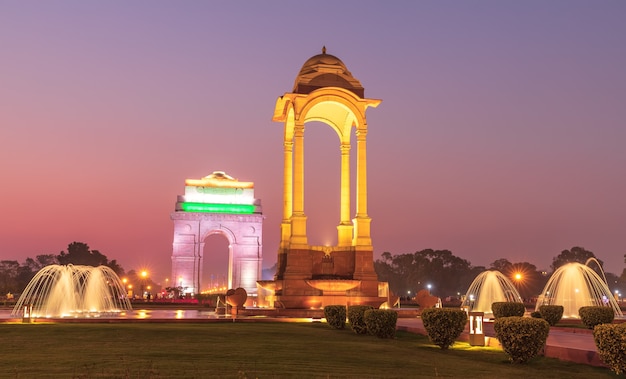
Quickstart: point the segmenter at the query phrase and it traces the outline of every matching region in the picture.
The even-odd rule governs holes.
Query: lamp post
[[[143,300],[145,298],[145,294],[144,289],[146,279],[148,275],[147,271],[145,270],[143,270],[140,275],[141,275],[141,296]]]
[[[469,342],[471,346],[484,346],[485,342],[483,328],[483,324],[484,312],[469,312]]]
[[[524,278],[521,272],[516,272],[513,277],[515,281],[515,286],[517,290],[520,295],[520,297],[522,296],[521,293],[521,287],[520,285]],[[524,301],[523,299],[519,299],[523,302]]]

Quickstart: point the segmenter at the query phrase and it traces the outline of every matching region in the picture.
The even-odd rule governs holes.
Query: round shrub
[[[346,321],[346,307],[342,305],[329,305],[324,307],[324,313],[327,323],[332,327],[336,329],[344,329]]]
[[[520,316],[519,317],[524,315],[525,311],[525,307],[523,303],[513,302],[494,302],[491,307],[495,319],[502,317]]]
[[[545,346],[550,326],[546,320],[535,318],[527,318],[516,316],[497,318],[494,322],[494,328],[496,335],[503,349],[513,363],[524,363],[539,354]]]
[[[367,327],[364,320],[364,312],[368,310],[375,309],[371,306],[365,305],[353,305],[348,308],[348,319],[351,327],[354,332],[358,334],[367,334]]]
[[[396,326],[398,316],[397,312],[392,310],[372,309],[364,312],[364,320],[369,334],[374,335],[380,338],[395,338]]]
[[[423,309],[421,316],[424,327],[428,334],[430,341],[441,348],[446,349],[453,344],[463,331],[467,322],[467,313],[460,309],[436,308]]]
[[[561,320],[564,311],[564,307],[560,305],[541,305],[539,308],[539,312],[542,318],[548,322],[551,327],[555,325]]]
[[[530,313],[530,316],[533,318],[542,318],[541,313],[538,311],[534,311]]]
[[[599,354],[604,363],[613,371],[617,374],[626,373],[626,323],[620,324],[601,324],[594,327],[593,334],[595,343]]]
[[[593,329],[596,325],[603,324],[609,324],[613,322],[614,318],[614,313],[613,309],[609,307],[597,306],[586,306],[579,309],[579,315],[581,319],[582,323],[590,329]]]

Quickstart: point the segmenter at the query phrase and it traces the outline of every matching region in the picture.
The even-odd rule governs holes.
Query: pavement
[[[544,350],[544,356],[572,362],[586,364],[594,366],[607,367],[601,360],[596,347],[591,330],[568,328],[551,327]],[[427,335],[422,323],[422,320],[418,318],[398,318],[397,323],[397,329],[423,335]],[[500,347],[499,343],[495,336],[492,322],[485,322],[483,327],[485,338],[485,346]],[[458,340],[468,342],[469,340],[469,331],[467,326]]]

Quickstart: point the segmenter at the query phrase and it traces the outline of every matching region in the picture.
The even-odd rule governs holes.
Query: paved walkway
[[[591,330],[575,329],[551,327],[544,351],[545,356],[573,362],[605,367],[607,367],[601,360],[597,351]],[[397,323],[398,330],[427,335],[422,323],[422,320],[418,318],[398,318]],[[487,346],[498,347],[500,346],[493,329],[493,323],[487,321],[484,325],[485,340]],[[466,329],[458,340],[469,341],[469,332],[466,326]]]

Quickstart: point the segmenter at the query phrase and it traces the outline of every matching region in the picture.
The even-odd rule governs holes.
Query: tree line
[[[108,261],[108,258],[97,250],[91,250],[89,246],[85,243],[79,242],[73,242],[68,245],[67,251],[62,251],[58,254],[46,254],[38,255],[34,258],[28,258],[21,264],[15,260],[4,260],[0,261],[0,295],[11,293],[19,293],[25,288],[38,271],[47,266],[55,264],[66,265],[72,264],[77,265],[93,266],[96,267],[102,265],[109,267],[120,277],[125,275],[124,268],[115,260]]]
[[[394,255],[388,252],[384,252],[379,259],[374,262],[374,266],[380,281],[388,281],[390,290],[399,297],[412,297],[419,291],[423,289],[429,289],[431,293],[442,298],[451,297],[459,297],[465,294],[475,277],[482,272],[489,269],[498,270],[510,279],[517,288],[522,298],[531,300],[540,294],[554,271],[566,263],[577,262],[584,264],[591,258],[596,258],[594,253],[581,247],[574,247],[564,250],[553,259],[549,272],[538,270],[534,264],[527,262],[512,262],[507,259],[501,258],[491,263],[489,267],[479,266],[472,266],[469,261],[456,256],[450,250],[440,250],[426,249],[410,254],[402,254]],[[612,273],[605,272],[608,285],[612,291],[618,289],[622,294],[626,293],[626,267],[619,277]],[[591,264],[590,267],[598,271],[598,267]],[[598,263],[601,267],[604,263],[598,259]]]
[[[380,281],[388,282],[390,290],[398,296],[412,297],[420,290],[429,288],[434,295],[444,298],[464,295],[471,283],[477,275],[488,269],[498,270],[511,279],[524,299],[531,299],[540,294],[551,274],[559,267],[570,262],[579,262],[584,264],[590,258],[596,258],[594,253],[581,247],[573,247],[568,250],[564,250],[552,259],[551,272],[539,271],[536,266],[528,262],[511,262],[507,259],[501,258],[491,263],[489,267],[473,266],[468,260],[455,256],[450,250],[440,250],[426,249],[410,254],[400,254],[394,255],[386,251],[373,263]],[[27,258],[22,264],[14,260],[0,260],[0,295],[11,293],[20,293],[40,269],[52,264],[98,266],[103,265],[111,268],[120,277],[127,276],[131,282],[137,281],[138,275],[133,269],[127,273],[116,260],[111,260],[97,250],[91,250],[88,244],[81,242],[73,242],[68,245],[67,251],[62,251],[58,254],[50,254],[38,255],[34,258]],[[622,294],[626,294],[626,267],[620,276],[610,273],[605,273],[608,284],[611,290],[619,289]],[[601,267],[603,262],[598,260]]]

